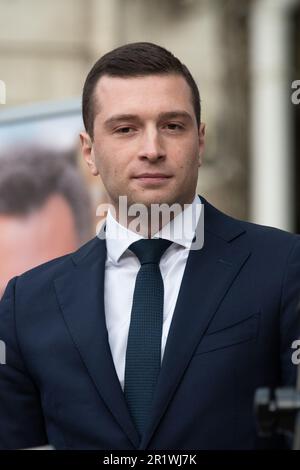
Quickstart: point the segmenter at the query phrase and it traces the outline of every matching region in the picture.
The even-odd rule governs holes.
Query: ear
[[[206,124],[204,123],[200,123],[199,130],[199,168],[202,164],[202,157],[204,152],[205,146],[205,140]]]
[[[82,154],[92,174],[96,176],[99,175],[99,172],[96,165],[95,157],[93,147],[93,143],[88,133],[85,132],[81,132],[80,134],[81,148]]]

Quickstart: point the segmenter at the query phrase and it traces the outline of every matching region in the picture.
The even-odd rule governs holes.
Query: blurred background
[[[121,44],[137,41],[153,41],[169,49],[188,66],[198,84],[202,100],[202,119],[207,125],[207,142],[204,163],[199,172],[198,192],[223,211],[239,218],[300,233],[299,146],[300,105],[292,102],[293,82],[300,79],[300,0],[39,0],[0,0],[0,78],[6,89],[6,102],[0,105],[0,264],[0,279],[4,285],[7,278],[45,260],[72,250],[94,235],[97,222],[96,206],[107,199],[100,180],[90,176],[80,156],[78,134],[82,128],[80,96],[85,78],[93,63],[104,53]],[[57,162],[57,157],[65,163],[61,173],[72,171],[86,208],[84,223],[90,227],[82,233],[76,220],[81,209],[71,202],[75,196],[67,197],[68,175],[62,183],[54,169],[39,163],[40,159]],[[50,213],[69,221],[68,228],[61,224],[45,228],[45,236],[51,232],[50,239],[35,240],[31,234],[36,233],[35,222],[40,228]],[[16,251],[12,240],[27,253],[27,261],[19,267],[4,258]],[[46,189],[35,210],[30,194],[39,194],[41,190],[36,184],[37,178]],[[31,166],[33,179],[23,173],[22,167]],[[29,239],[36,253],[30,255]],[[46,173],[53,176],[47,180]]]

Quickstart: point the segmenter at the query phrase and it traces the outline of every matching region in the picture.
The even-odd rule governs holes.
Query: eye
[[[184,126],[178,123],[169,123],[165,126],[168,130],[175,131],[179,131],[184,129]]]
[[[132,127],[128,126],[123,126],[125,127],[118,128],[115,132],[119,134],[128,134],[133,132],[135,130]]]

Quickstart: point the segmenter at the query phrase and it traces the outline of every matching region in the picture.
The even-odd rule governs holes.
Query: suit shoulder
[[[269,243],[270,247],[277,246],[285,246],[288,250],[288,248],[300,243],[300,235],[296,234],[277,228],[269,226],[262,225],[250,222],[246,222],[242,222],[248,234],[248,235],[254,242]]]
[[[282,254],[291,251],[293,247],[300,244],[300,235],[291,233],[281,229],[238,219],[226,214],[205,201],[205,216],[207,216],[205,223],[205,229],[224,239],[228,242],[230,242],[238,238],[243,239],[243,235],[245,235],[252,248],[260,248],[267,251],[277,250],[281,250]]]
[[[247,237],[249,244],[254,252],[263,259],[267,259],[271,266],[273,259],[277,266],[279,262],[285,263],[292,259],[298,263],[300,260],[300,235],[296,234],[277,228],[271,226],[267,226],[246,221],[238,221],[245,229],[245,233]]]

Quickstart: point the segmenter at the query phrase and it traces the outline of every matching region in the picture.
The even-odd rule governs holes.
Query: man
[[[101,174],[111,205],[105,227],[97,237],[73,254],[52,261],[11,280],[2,301],[0,316],[0,338],[6,343],[7,363],[0,367],[0,442],[2,448],[22,448],[50,443],[57,449],[249,449],[284,445],[281,439],[262,440],[258,438],[253,411],[254,394],[257,387],[295,384],[296,369],[291,360],[291,345],[298,333],[297,303],[300,289],[300,237],[285,232],[236,220],[222,213],[196,194],[197,177],[203,154],[205,127],[201,121],[199,92],[188,69],[167,50],[151,43],[135,43],[120,47],[100,58],[88,75],[83,92],[83,114],[86,131],[81,134],[83,156],[95,176]],[[156,221],[157,230],[153,229],[150,210],[155,204],[178,205],[183,209],[165,223]],[[146,209],[139,228],[133,229],[134,215],[130,208],[137,204]],[[197,246],[197,233],[204,215],[204,245]],[[120,201],[125,195],[128,204],[125,216]],[[179,225],[185,229],[181,236],[174,235]]]
[[[73,251],[77,249],[90,238],[92,229],[89,195],[84,183],[74,165],[67,159],[68,155],[54,153],[36,148],[15,149],[0,157],[0,298],[3,293],[9,279],[51,259]]]

